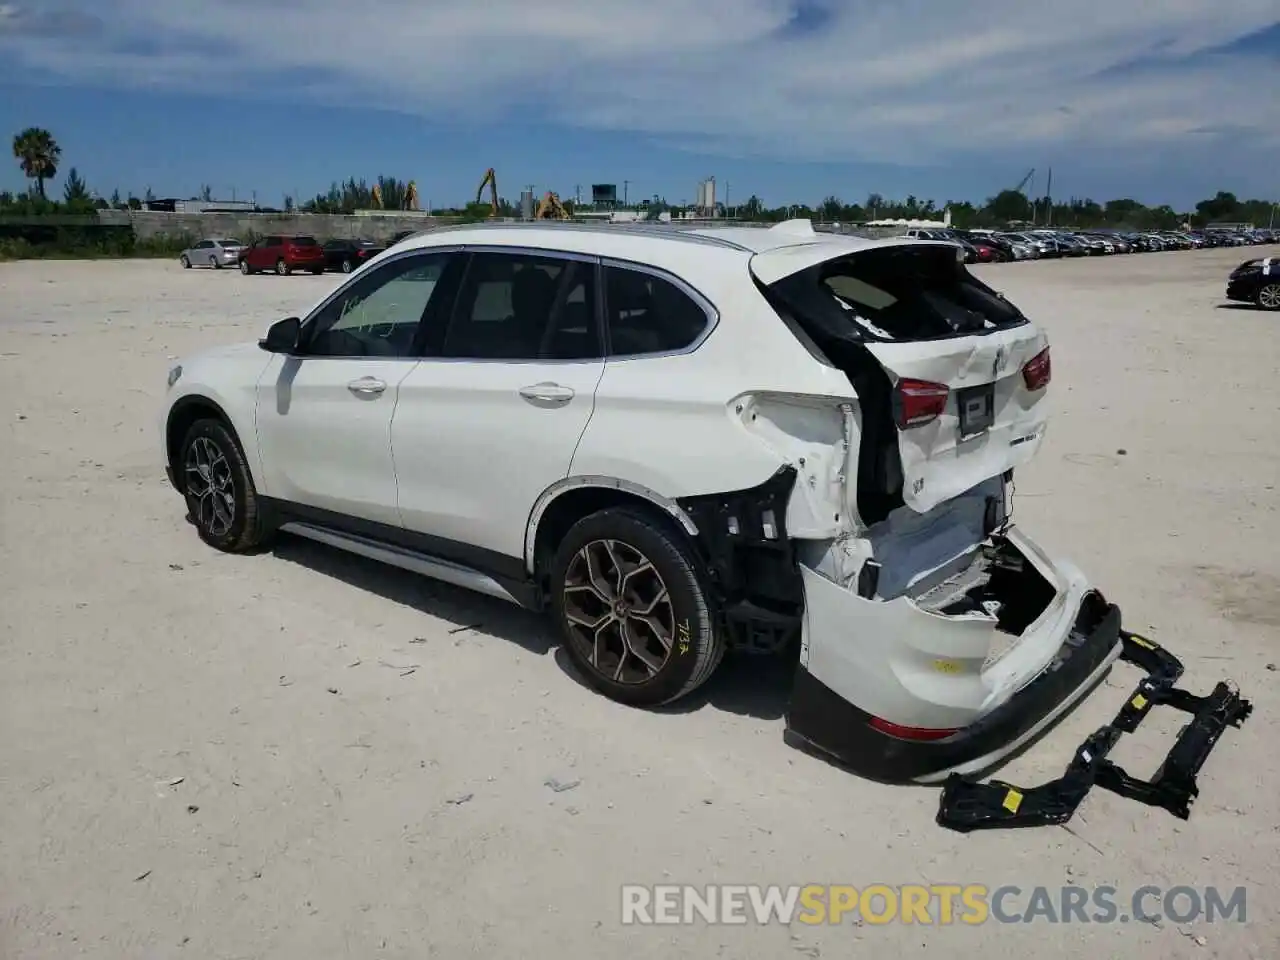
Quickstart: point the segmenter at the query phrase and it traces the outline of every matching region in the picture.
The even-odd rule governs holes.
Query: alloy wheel
[[[1271,310],[1275,310],[1280,309],[1280,284],[1272,283],[1261,288],[1258,293],[1258,302],[1261,307]]]
[[[668,588],[652,562],[639,550],[623,541],[611,539],[590,541],[576,552],[565,573],[563,611],[572,635],[587,654],[588,663],[605,678],[621,684],[642,684],[657,676],[671,655],[675,632],[675,614]]]
[[[184,464],[187,496],[193,503],[193,520],[211,536],[217,538],[225,536],[231,530],[236,514],[235,489],[231,466],[225,454],[214,440],[206,436],[198,436],[188,448]]]

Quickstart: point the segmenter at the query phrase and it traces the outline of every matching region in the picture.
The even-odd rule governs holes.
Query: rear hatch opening
[[[901,505],[922,513],[1032,459],[1046,425],[1044,398],[1051,374],[1047,339],[1011,302],[968,272],[952,244],[907,240],[852,249],[826,243],[786,246],[754,255],[750,267],[763,295],[818,359],[844,372],[856,394],[861,416],[857,486],[858,516],[867,527],[886,518]]]

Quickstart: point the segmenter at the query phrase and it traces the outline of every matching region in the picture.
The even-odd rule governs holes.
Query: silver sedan
[[[180,261],[183,267],[188,269],[194,266],[207,266],[217,270],[227,266],[234,267],[238,264],[239,257],[244,245],[238,239],[222,238],[206,238],[180,253]]]

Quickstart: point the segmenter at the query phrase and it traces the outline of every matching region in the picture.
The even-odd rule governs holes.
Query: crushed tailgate
[[[794,313],[815,341],[838,357],[870,355],[887,376],[901,468],[901,502],[920,513],[1028,462],[1036,453],[1046,427],[1047,337],[1005,298],[968,273],[952,244],[898,238],[879,242],[836,240],[798,242],[757,253],[750,262],[753,276]],[[902,406],[923,401],[923,412],[903,417]]]

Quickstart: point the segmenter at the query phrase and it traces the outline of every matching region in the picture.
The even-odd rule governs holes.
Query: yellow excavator
[[[556,193],[548,191],[541,200],[535,215],[535,219],[569,220],[570,216]]]
[[[494,219],[500,216],[500,210],[496,180],[495,168],[490,167],[486,172],[477,190],[475,203],[480,203],[485,187],[488,186],[490,191],[490,202],[491,210],[489,216]]]

